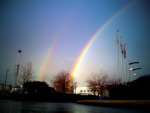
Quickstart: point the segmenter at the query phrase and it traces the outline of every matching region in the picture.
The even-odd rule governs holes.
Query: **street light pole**
[[[131,75],[130,74],[131,74],[131,71],[138,70],[139,68],[138,69],[136,68],[135,69],[130,67],[131,65],[134,65],[134,64],[139,64],[139,62],[138,61],[134,61],[134,62],[129,62],[129,83],[131,81],[130,79],[131,79]],[[141,68],[140,68],[141,69]]]
[[[131,68],[130,67],[129,72],[131,71],[134,72],[134,71],[142,69],[143,68]],[[130,73],[129,75],[129,83],[130,81]],[[135,75],[136,75],[136,74],[135,73]]]
[[[20,53],[23,51],[19,50],[18,51],[17,65],[17,70],[15,78],[15,87],[17,83],[17,77],[19,72],[19,68],[20,64],[19,63]]]

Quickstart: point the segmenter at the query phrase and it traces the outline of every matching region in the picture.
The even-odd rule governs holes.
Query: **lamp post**
[[[19,66],[20,66],[19,62],[20,54],[22,51],[23,50],[18,50],[18,54],[17,63],[17,67],[16,65],[17,69],[15,79],[15,87],[17,83],[17,78],[19,71]]]
[[[142,69],[143,68],[129,68],[129,72],[131,71],[135,72],[134,71]],[[129,83],[130,81],[130,73],[129,75]],[[136,75],[135,73],[134,75]]]
[[[129,83],[130,81],[130,71],[135,71],[132,69],[135,69],[130,67],[130,66],[135,64],[139,64],[139,62],[135,61],[133,62],[129,62]]]

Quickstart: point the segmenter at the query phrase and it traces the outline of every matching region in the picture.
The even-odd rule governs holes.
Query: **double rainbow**
[[[89,40],[82,50],[81,51],[79,55],[75,64],[73,65],[69,79],[70,78],[72,80],[76,77],[77,77],[80,66],[82,63],[85,56],[93,42],[97,39],[96,38],[100,37],[101,33],[108,27],[110,23],[114,20],[121,14],[125,11],[131,6],[135,3],[135,1],[131,1],[122,8],[107,19],[98,29]],[[51,48],[48,54],[48,55],[45,60],[41,68],[40,72],[38,76],[38,80],[39,80],[43,81],[46,75],[47,69],[49,64],[54,52],[54,48]]]

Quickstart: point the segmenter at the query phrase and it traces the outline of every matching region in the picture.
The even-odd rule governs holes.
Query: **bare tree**
[[[89,79],[88,81],[87,79],[88,86],[92,91],[94,94],[95,96],[96,94],[97,88],[97,84],[95,80],[91,79]]]
[[[52,81],[53,87],[54,87],[56,91],[65,93],[69,90],[70,84],[70,79],[69,78],[70,74],[65,71],[61,71],[63,72],[58,73]]]
[[[108,81],[108,74],[104,71],[100,71],[99,73],[94,74],[93,73],[91,78],[87,80],[88,86],[93,92],[95,94],[97,91],[99,96],[100,95],[102,98],[104,95],[104,91],[108,82],[107,79]]]
[[[32,65],[33,64],[29,63],[24,66],[23,67],[21,78],[21,83],[24,84],[26,82],[31,81],[33,77],[32,76],[33,72],[32,69]]]

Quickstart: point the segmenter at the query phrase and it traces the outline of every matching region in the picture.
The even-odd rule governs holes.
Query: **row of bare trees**
[[[110,79],[108,73],[102,70],[100,70],[99,73],[92,74],[90,79],[89,77],[87,81],[87,82],[89,89],[91,89],[94,95],[96,95],[96,94],[101,96],[102,97],[104,96],[104,92],[106,91],[108,85],[118,84],[118,82],[114,80]],[[55,79],[51,80],[52,83],[54,88],[56,91],[65,93],[68,92],[73,92],[75,90],[76,86],[76,84],[72,84],[74,83],[69,79],[71,75],[67,72],[65,71],[63,71],[59,73],[53,78]]]
[[[94,95],[97,93],[97,95],[99,95],[103,97],[104,96],[104,92],[108,85],[118,84],[118,81],[114,80],[110,80],[108,76],[108,73],[102,70],[101,70],[97,73],[91,74],[91,78],[89,78],[88,77],[87,82],[89,89],[91,89]],[[52,86],[57,92],[61,92],[64,93],[69,92],[73,93],[74,90],[76,86],[77,85],[72,83],[74,82],[70,79],[70,75],[71,76],[69,72],[65,71],[62,71],[55,76],[54,77],[52,81],[51,79]],[[32,68],[32,64],[30,63],[26,64],[22,69],[22,73],[20,83],[23,84],[26,82],[33,80],[33,76],[32,75],[33,73]]]

